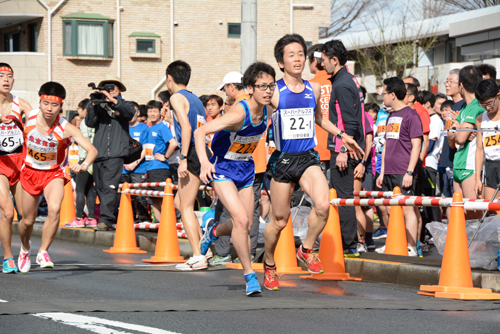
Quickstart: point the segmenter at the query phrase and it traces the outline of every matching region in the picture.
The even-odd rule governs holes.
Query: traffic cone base
[[[177,225],[171,179],[167,179],[164,189],[165,194],[163,198],[161,211],[160,222],[158,229],[158,234],[156,244],[155,255],[148,259],[141,260],[146,263],[182,263],[186,262],[184,258],[180,253],[176,223]]]
[[[122,192],[115,236],[114,241],[114,246],[107,250],[103,250],[104,252],[111,253],[148,253],[145,251],[141,250],[137,245],[134,225],[133,220],[133,212],[130,194],[126,194]],[[128,183],[123,183],[122,190],[130,189]]]
[[[350,274],[345,272],[345,265],[340,224],[338,211],[338,207],[330,205],[328,221],[322,232],[320,247],[319,252],[319,257],[324,269],[324,273],[320,274],[312,274],[309,276],[301,276],[299,278],[316,280],[361,281],[361,278],[350,277]],[[335,189],[330,189],[330,193],[329,196],[330,202],[337,197]]]
[[[473,288],[454,287],[442,286],[428,286],[422,285],[420,289],[425,291],[419,291],[418,294],[423,295],[429,296],[433,296],[439,298],[453,299],[468,300],[500,300],[500,294],[493,293],[491,289]]]
[[[241,263],[228,263],[227,262],[226,267],[232,269],[243,270],[243,267]],[[261,263],[251,263],[251,267],[257,272],[258,269],[262,270],[263,264]]]
[[[167,256],[161,257],[157,256],[153,256],[149,259],[143,259],[142,261],[146,263],[182,263],[186,262],[183,256]]]
[[[361,281],[362,279],[363,278],[350,277],[350,273],[325,273],[321,274],[312,274],[309,276],[301,276],[299,277],[305,279],[318,280],[322,281],[325,280],[329,280],[350,281]]]
[[[385,249],[385,254],[405,256],[409,256],[407,242],[405,221],[402,206],[392,206],[391,208],[388,227],[387,232],[386,244]],[[401,191],[399,187],[395,187],[393,191],[393,198],[401,194]]]
[[[111,247],[110,249],[106,250],[104,250],[104,252],[109,253],[147,253],[146,251],[142,250],[138,247],[120,247],[122,248],[116,247]]]

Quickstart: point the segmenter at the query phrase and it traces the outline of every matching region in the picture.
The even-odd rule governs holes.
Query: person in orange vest
[[[331,83],[330,79],[332,74],[328,74],[324,68],[321,57],[321,49],[324,44],[315,44],[308,49],[307,54],[309,62],[309,70],[315,76],[308,81],[320,83],[321,89],[321,96],[320,100],[322,115],[327,119],[329,119],[329,107]],[[327,146],[328,132],[316,124],[315,126],[317,141],[317,145],[314,149],[319,153],[321,162],[320,164],[329,184],[330,184],[330,161],[331,153]]]

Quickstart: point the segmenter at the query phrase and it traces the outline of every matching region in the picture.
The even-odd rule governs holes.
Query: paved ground
[[[298,332],[337,333],[349,332],[364,333],[420,333],[426,331],[441,333],[496,333],[500,325],[499,304],[488,302],[466,302],[441,300],[417,295],[417,288],[370,282],[318,282],[287,275],[280,278],[282,289],[278,292],[264,291],[260,297],[251,298],[244,296],[244,283],[241,270],[215,270],[200,272],[176,272],[169,266],[152,267],[143,265],[140,259],[149,258],[151,254],[110,254],[102,252],[103,247],[67,243],[57,239],[50,252],[56,267],[52,270],[41,270],[35,267],[29,274],[1,275],[0,299],[7,302],[0,305],[0,333],[7,333],[253,333],[294,333]],[[33,254],[38,250],[41,241],[37,237],[33,241]],[[17,252],[20,246],[15,235],[13,248]]]

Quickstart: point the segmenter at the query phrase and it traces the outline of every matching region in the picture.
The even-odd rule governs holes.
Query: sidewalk
[[[424,253],[424,258],[409,257],[380,254],[374,252],[362,253],[360,257],[355,259],[345,259],[346,271],[354,277],[360,277],[366,280],[387,283],[413,286],[428,285],[437,285],[439,280],[441,257],[433,246],[429,253]],[[59,228],[55,238],[61,240],[109,247],[113,247],[115,231],[97,231],[87,228]],[[500,271],[490,271],[474,269],[472,275],[474,287],[489,288],[496,292],[500,292]],[[136,235],[138,247],[154,255],[155,250],[157,233],[137,230]],[[181,255],[187,258],[193,254],[187,239],[179,238],[179,246]],[[35,223],[32,235],[41,237],[43,224]],[[18,223],[13,223],[14,234],[18,235]],[[381,246],[385,240],[376,240],[377,246]]]

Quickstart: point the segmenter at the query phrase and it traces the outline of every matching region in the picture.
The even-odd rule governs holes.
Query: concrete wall
[[[38,104],[38,89],[46,80],[45,54],[43,53],[15,52],[17,53],[4,52],[0,52],[0,58],[2,62],[6,62],[13,67],[15,80],[13,88],[12,94],[19,96],[29,102],[35,108]]]

